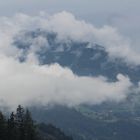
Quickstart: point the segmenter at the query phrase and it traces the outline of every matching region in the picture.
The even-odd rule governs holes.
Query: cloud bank
[[[11,58],[8,58],[4,56],[0,56],[0,93],[1,105],[6,104],[9,106],[15,106],[18,104],[29,104],[27,105],[38,104],[44,105],[51,104],[56,104],[72,106],[82,104],[98,104],[104,101],[119,101],[125,98],[129,92],[129,89],[132,85],[128,77],[126,77],[120,74],[117,77],[118,80],[115,82],[108,82],[105,77],[79,77],[73,74],[72,71],[66,68],[63,68],[57,64],[49,66],[45,65],[41,66],[28,62],[24,63],[20,63]]]
[[[0,20],[0,50],[9,55],[16,55],[13,57],[17,57],[18,54],[19,56],[19,51],[16,51],[16,48],[15,48],[11,45],[14,37],[16,35],[20,36],[19,32],[41,29],[48,32],[54,32],[58,34],[58,41],[66,41],[71,39],[72,40],[89,42],[93,44],[96,43],[101,45],[104,46],[109,55],[111,59],[117,58],[121,58],[122,60],[128,64],[133,65],[140,65],[140,58],[139,51],[135,50],[132,43],[131,44],[131,40],[124,37],[120,34],[116,28],[108,26],[104,26],[100,28],[97,28],[93,25],[77,19],[70,13],[64,11],[53,15],[47,15],[45,12],[41,12],[39,16],[31,16],[23,14],[18,14],[13,17],[1,17]],[[47,38],[46,41],[47,43]]]
[[[9,106],[14,106],[18,104],[29,104],[27,105],[38,104],[46,105],[49,104],[58,104],[71,106],[75,105],[84,104],[98,104],[108,100],[113,101],[119,101],[127,97],[128,94],[133,91],[129,89],[134,86],[133,85],[128,77],[121,74],[117,75],[117,82],[109,82],[107,78],[101,76],[97,77],[79,77],[73,74],[71,70],[67,68],[64,68],[56,64],[50,66],[46,65],[39,65],[35,53],[43,44],[47,44],[47,38],[42,38],[41,36],[30,41],[30,38],[22,39],[26,42],[31,42],[31,48],[29,52],[27,61],[23,63],[18,62],[18,57],[22,54],[21,50],[12,45],[16,35],[20,36],[24,32],[39,29],[49,32],[54,32],[58,34],[58,41],[65,41],[70,40],[81,41],[100,44],[104,46],[106,50],[109,54],[110,58],[122,58],[124,62],[126,62],[129,64],[140,65],[140,58],[139,54],[130,47],[130,42],[118,33],[117,29],[112,28],[114,27],[105,26],[101,28],[97,28],[90,24],[83,21],[77,20],[71,13],[63,12],[50,16],[45,13],[41,12],[40,16],[34,16],[34,17],[22,14],[18,14],[13,17],[1,17],[0,20],[0,95],[1,105],[6,104]]]

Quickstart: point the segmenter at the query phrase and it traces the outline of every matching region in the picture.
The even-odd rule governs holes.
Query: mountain
[[[29,51],[33,46],[32,44],[36,38],[42,37],[46,39],[48,43],[44,44],[41,44],[40,48],[36,50],[35,51],[35,52],[38,57],[40,64],[44,65],[45,64],[50,64],[57,63],[64,67],[66,67],[70,68],[73,72],[74,73],[80,76],[97,76],[101,75],[106,77],[110,79],[111,80],[116,80],[116,76],[119,72],[120,73],[124,75],[128,75],[132,81],[132,82],[136,83],[140,80],[140,76],[139,72],[140,70],[140,66],[131,66],[126,63],[122,60],[118,58],[119,59],[110,59],[108,52],[107,52],[103,46],[96,44],[91,43],[89,42],[70,40],[71,39],[65,40],[58,40],[57,34],[55,33],[42,31],[38,29],[38,30],[34,31],[26,32],[22,34],[22,37],[15,37],[15,41],[13,43],[17,48],[21,49],[23,53],[20,57],[20,61],[25,61],[27,55]]]
[[[140,96],[137,94],[130,94],[127,99],[123,101],[118,103],[110,102],[104,102],[101,104],[92,106],[82,105],[71,108],[60,106],[47,107],[37,106],[31,108],[34,118],[39,122],[51,123],[62,129],[66,133],[73,136],[75,140],[125,140],[123,139],[132,140],[139,140],[140,136],[140,102]],[[57,63],[64,67],[70,68],[76,75],[81,76],[99,76],[101,75],[107,77],[111,81],[116,81],[116,76],[120,73],[129,77],[133,83],[137,85],[140,80],[140,66],[131,66],[126,63],[120,59],[110,59],[108,52],[106,51],[104,47],[98,44],[94,44],[89,42],[72,40],[71,39],[63,40],[59,40],[57,33],[47,32],[39,29],[35,31],[25,32],[22,33],[22,37],[17,36],[13,43],[15,47],[21,49],[22,55],[18,58],[22,62],[26,60],[28,54],[33,47],[32,43],[38,38],[42,37],[46,39],[47,43],[43,44],[37,49],[34,50],[39,60],[40,65]]]
[[[41,136],[42,140],[73,140],[72,137],[64,135],[66,134],[64,133],[58,128],[57,128],[51,124],[47,124],[47,125],[43,123],[42,123],[38,125],[39,132]]]
[[[95,109],[88,107],[83,107],[81,106],[75,109],[76,108],[72,108],[60,107],[56,106],[50,109],[46,109],[36,108],[32,109],[33,115],[38,122],[43,122],[55,124],[56,126],[61,128],[67,135],[72,135],[72,137],[76,140],[97,140],[95,139],[102,140],[125,140],[123,139],[132,140],[139,140],[140,135],[139,130],[140,132],[140,118],[137,116],[133,114],[133,118],[132,115],[127,109],[123,112],[118,109],[117,111],[113,110],[113,108],[109,107],[107,109],[107,105],[106,104],[106,108],[102,106],[96,106]]]

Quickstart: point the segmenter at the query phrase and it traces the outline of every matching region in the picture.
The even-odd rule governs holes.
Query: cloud
[[[84,22],[86,21],[76,19],[75,16],[70,13],[63,11],[64,12],[57,13],[53,15],[42,14],[42,13],[38,16],[30,16],[23,14],[18,14],[13,17],[1,17],[0,20],[0,48],[1,52],[6,54],[9,55],[14,55],[12,56],[17,57],[19,56],[21,52],[11,45],[15,36],[23,37],[21,33],[23,32],[34,31],[37,29],[39,29],[43,30],[47,32],[54,32],[58,34],[58,41],[65,41],[70,40],[90,42],[92,44],[96,43],[101,45],[104,46],[109,55],[112,61],[115,58],[120,58],[125,62],[128,64],[133,65],[140,65],[140,52],[136,50],[134,46],[133,45],[131,40],[122,36],[116,28],[107,25],[100,28],[96,28],[94,25]],[[34,38],[37,40],[32,40],[29,38],[25,38],[25,43],[29,41],[32,45],[32,49],[36,49],[42,45],[42,43],[46,43],[47,45],[47,38],[37,37],[39,38]],[[39,43],[39,44],[35,45],[34,46],[35,42]],[[41,39],[40,44],[39,42]]]
[[[12,58],[8,58],[4,56],[0,56],[0,95],[1,105],[5,104],[12,107],[18,104],[29,105],[42,104],[40,105],[55,104],[71,106],[82,104],[98,104],[104,101],[120,101],[126,98],[128,93],[129,93],[129,89],[132,85],[128,77],[124,76],[120,74],[117,77],[118,80],[115,82],[110,82],[104,77],[79,77],[73,74],[71,70],[67,68],[64,68],[56,64],[48,66],[49,65],[44,65],[40,66],[29,62],[24,63],[20,63]]]
[[[126,38],[120,34],[117,28],[109,26],[106,25],[100,28],[96,28],[94,25],[87,23],[84,21],[78,20],[70,13],[64,12],[60,12],[62,13],[58,13],[51,17],[47,23],[48,28],[55,32],[57,32],[60,40],[63,40],[67,38],[71,38],[72,40],[87,41],[91,42],[92,43],[96,43],[101,45],[105,47],[106,50],[111,58],[120,58],[125,62],[129,64],[136,65],[140,65],[140,57],[139,52],[136,51],[130,39]]]
[[[0,95],[1,105],[6,104],[9,106],[15,106],[18,104],[26,104],[30,105],[35,104],[39,104],[46,105],[50,103],[53,104],[58,104],[72,106],[82,104],[98,104],[108,100],[113,101],[119,101],[126,98],[129,93],[133,91],[129,89],[134,86],[133,85],[128,77],[121,74],[117,74],[117,81],[113,82],[109,82],[107,78],[102,76],[96,77],[79,77],[73,74],[73,73],[70,69],[62,67],[56,64],[50,66],[46,65],[38,65],[38,60],[35,54],[45,43],[48,48],[48,39],[41,36],[34,38],[28,38],[22,35],[27,32],[32,31],[39,29],[48,32],[56,32],[58,35],[57,41],[66,41],[70,40],[83,41],[87,41],[91,43],[98,43],[103,45],[109,54],[111,59],[114,58],[122,58],[125,63],[139,65],[140,63],[140,57],[138,53],[130,47],[130,42],[118,33],[117,29],[107,26],[101,28],[97,28],[90,24],[84,21],[78,20],[70,13],[65,12],[61,12],[51,16],[47,15],[47,17],[44,13],[39,16],[30,16],[23,14],[18,14],[13,17],[1,17],[0,20],[0,87]],[[18,57],[22,55],[22,51],[14,46],[13,42],[17,36],[22,39],[25,44],[28,43],[30,44],[30,49],[27,60],[26,62],[22,63],[18,62]]]

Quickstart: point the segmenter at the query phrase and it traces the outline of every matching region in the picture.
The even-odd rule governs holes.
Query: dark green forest
[[[43,123],[39,124],[38,124],[33,120],[30,112],[28,109],[24,109],[20,104],[17,108],[15,113],[13,112],[11,112],[11,113],[8,117],[3,114],[3,112],[0,112],[0,140],[72,140],[72,137],[67,136],[58,128],[57,128],[51,124],[47,124],[47,125]]]

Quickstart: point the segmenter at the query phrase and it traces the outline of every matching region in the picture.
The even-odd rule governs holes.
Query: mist
[[[70,69],[63,67],[58,64],[46,65],[39,65],[38,59],[36,55],[36,51],[42,47],[42,45],[47,44],[47,38],[43,38],[42,36],[32,39],[23,38],[22,33],[39,29],[49,32],[54,32],[58,34],[57,42],[66,41],[70,39],[76,41],[83,41],[88,42],[92,44],[96,43],[102,45],[108,53],[111,61],[115,58],[120,58],[129,65],[134,65],[136,66],[140,64],[140,57],[138,52],[131,48],[131,40],[122,36],[119,32],[115,27],[111,27],[106,25],[100,28],[97,28],[93,25],[84,21],[76,19],[74,15],[65,11],[52,15],[49,15],[42,11],[39,16],[31,16],[23,14],[18,14],[12,17],[1,17],[0,20],[0,83],[0,95],[1,105],[13,106],[17,106],[19,104],[33,105],[38,104],[44,105],[53,104],[65,105],[70,106],[74,106],[82,104],[86,104],[90,105],[99,104],[105,101],[112,101],[117,102],[121,101],[126,98],[128,94],[132,93],[134,85],[131,83],[131,79],[126,75],[119,73],[116,76],[117,80],[111,83],[107,78],[102,76],[94,77],[78,76],[73,73]],[[16,48],[13,43],[16,36],[17,36],[25,41],[29,41],[31,45],[29,52],[28,50],[27,60],[21,63],[18,58],[23,55],[20,49]]]

